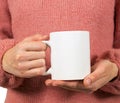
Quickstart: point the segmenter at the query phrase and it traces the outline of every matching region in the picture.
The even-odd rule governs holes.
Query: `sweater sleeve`
[[[15,45],[15,41],[12,34],[10,17],[9,10],[7,6],[7,0],[0,0],[0,86],[8,88],[16,88],[21,84],[22,84],[23,79],[21,78],[15,77],[15,76],[4,71],[2,67],[2,58],[4,54],[7,50],[11,48]]]
[[[107,59],[117,64],[118,68],[119,69],[117,78],[116,78],[108,83],[100,89],[102,90],[102,91],[114,94],[120,95],[120,0],[116,0],[115,13],[115,33],[114,38],[113,49],[109,50],[104,53],[99,57],[97,58],[98,60],[103,59]]]

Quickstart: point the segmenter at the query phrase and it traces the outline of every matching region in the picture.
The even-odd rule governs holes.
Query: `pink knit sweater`
[[[94,65],[96,59],[106,58],[114,62],[118,65],[118,68],[120,68],[120,10],[120,0],[62,0],[0,0],[0,85],[4,87],[8,88],[8,91],[5,103],[114,103],[120,103],[120,75],[113,81],[107,84],[99,90],[92,94],[84,94],[86,93],[68,91],[58,87],[46,87],[44,81],[50,77],[40,76],[28,79],[22,79],[14,76],[3,71],[2,67],[2,63],[1,63],[3,55],[5,51],[12,47],[19,41],[23,39],[28,36],[38,33],[45,35],[47,35],[51,32],[55,31],[72,30],[86,30],[90,31],[91,47],[91,60]],[[47,60],[47,65],[49,68],[49,60]]]

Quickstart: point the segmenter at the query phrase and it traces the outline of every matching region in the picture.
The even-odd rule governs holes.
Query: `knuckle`
[[[46,70],[44,66],[43,68],[38,68],[38,69],[35,74],[35,76],[43,75],[44,74]]]
[[[20,48],[22,49],[24,47],[24,43],[22,42],[18,44],[17,47],[17,48],[21,49]]]
[[[40,59],[42,60],[40,61],[42,66],[45,66],[45,60],[44,59]]]
[[[17,46],[17,48],[21,48],[21,44],[23,43],[19,43]]]
[[[40,69],[34,74],[37,76],[42,74]]]
[[[25,57],[24,53],[19,54],[21,53],[17,54],[16,57],[16,61],[19,61],[24,60]]]
[[[20,71],[19,73],[19,77],[25,77],[25,72],[24,71]]]
[[[21,55],[19,53],[18,56],[17,54],[15,58],[17,62],[18,61],[21,59]]]
[[[42,50],[46,50],[47,46],[45,43],[40,42],[41,51]]]
[[[17,63],[16,65],[16,69],[20,70],[22,68],[22,64],[21,63]]]
[[[46,64],[44,59],[40,59],[37,61],[37,65],[38,63],[40,67],[46,66],[44,65]]]

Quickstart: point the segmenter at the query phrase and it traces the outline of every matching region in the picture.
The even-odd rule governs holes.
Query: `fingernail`
[[[86,78],[88,79],[86,81],[87,85],[91,85],[92,82],[90,78]]]

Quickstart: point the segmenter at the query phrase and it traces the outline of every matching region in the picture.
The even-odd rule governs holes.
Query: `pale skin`
[[[6,52],[3,57],[3,61],[2,63],[4,71],[5,71],[14,75],[18,77],[25,78],[29,78],[37,76],[43,75],[46,69],[45,56],[46,56],[45,53],[47,47],[48,46],[41,41],[44,40],[48,39],[48,36],[35,35],[26,38],[17,44]],[[99,89],[116,77],[118,74],[118,68],[116,64],[107,60],[101,60],[91,67],[91,74],[87,75],[84,79],[83,81],[71,81],[53,80],[49,79],[44,83],[48,86],[57,86],[66,89],[79,92],[84,92],[91,93]]]
[[[33,36],[27,37],[23,40],[14,46],[14,47],[10,49],[5,53],[3,57],[3,61],[2,63],[4,71],[5,71],[14,75],[18,77],[25,78],[29,78],[41,75],[44,73],[46,68],[45,63],[45,55],[46,45],[40,41],[47,39],[48,39],[48,36],[42,36],[38,34]]]
[[[68,81],[56,80],[52,80],[50,79],[46,80],[46,85],[49,86],[58,86],[62,88],[74,91],[81,92],[92,93],[97,90],[104,86],[106,84],[118,75],[118,66],[117,68],[116,64],[113,63],[108,60],[102,60],[100,61],[93,66],[92,65],[91,71],[92,69],[92,73],[86,76],[83,81],[81,80],[82,81],[77,80],[79,81]]]

